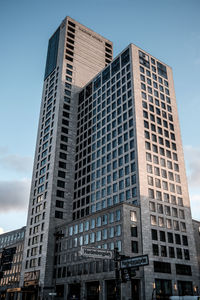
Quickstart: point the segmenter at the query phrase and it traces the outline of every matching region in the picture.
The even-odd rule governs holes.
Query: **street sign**
[[[92,247],[88,247],[82,246],[80,252],[79,251],[80,256],[90,257],[93,258],[108,259],[112,259],[113,257],[113,251],[108,250],[104,249],[101,249]]]
[[[134,257],[128,259],[122,260],[121,261],[120,265],[121,269],[125,268],[136,267],[148,265],[149,263],[148,255],[144,255],[140,256]]]

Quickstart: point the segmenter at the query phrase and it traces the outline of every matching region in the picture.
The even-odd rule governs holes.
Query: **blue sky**
[[[26,224],[26,219],[32,169],[44,73],[48,40],[64,18],[68,15],[114,42],[114,56],[124,49],[131,42],[137,45],[171,66],[173,69],[176,94],[187,170],[193,217],[200,220],[200,136],[199,132],[200,96],[200,0],[154,0],[150,1],[120,0],[56,0],[0,0],[0,34],[1,38],[0,49],[0,99],[1,103],[0,120],[0,232],[15,229]]]

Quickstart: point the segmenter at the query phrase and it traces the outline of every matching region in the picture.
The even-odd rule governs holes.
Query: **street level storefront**
[[[39,271],[35,271],[33,272],[26,272],[24,276],[24,285],[25,286],[21,287],[21,299],[24,300],[37,300],[39,297],[39,283],[40,273]]]
[[[113,277],[112,279],[106,279],[83,281],[79,281],[75,280],[71,283],[60,285],[56,285],[56,299],[63,300],[65,299],[70,300],[76,299],[77,300],[116,300],[116,281]],[[126,283],[122,283],[119,288],[120,300],[122,295],[127,299],[132,299],[137,300],[141,299],[141,281],[139,278],[130,281]],[[63,291],[60,294],[59,291]]]

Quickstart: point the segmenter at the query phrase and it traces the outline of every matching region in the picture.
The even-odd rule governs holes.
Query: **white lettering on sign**
[[[86,34],[92,37],[102,43],[102,40],[96,36],[92,34],[86,30],[81,28],[80,26],[79,29]]]
[[[99,249],[90,247],[83,247],[85,246],[81,247],[80,255],[88,257],[97,258],[103,258],[112,259],[113,255],[113,252],[108,250],[103,249]]]
[[[149,263],[148,255],[144,255],[142,256],[134,257],[127,259],[121,261],[121,268],[137,267],[142,266],[148,265]]]

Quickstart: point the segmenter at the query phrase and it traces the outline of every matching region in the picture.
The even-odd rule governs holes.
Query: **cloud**
[[[0,228],[0,234],[3,234],[4,232],[4,230],[1,226]]]
[[[30,172],[30,171],[32,168],[32,158],[28,156],[13,155],[9,154],[10,155],[1,155],[0,160],[0,166],[3,168],[7,169],[11,169],[19,173],[25,173]],[[0,151],[0,154],[2,154],[2,151]]]
[[[187,170],[188,182],[190,187],[200,187],[200,148],[189,146],[185,146],[184,149],[186,165],[187,165]]]
[[[30,186],[31,182],[30,179],[21,179],[23,180],[13,181],[0,181],[0,213],[4,213],[12,211],[23,211],[27,210],[27,208],[29,200]]]
[[[195,219],[200,220],[200,192],[199,194],[195,194],[190,196],[191,206],[192,213],[192,217]]]
[[[7,153],[8,152],[8,148],[5,146],[0,146],[0,155],[3,155]]]

